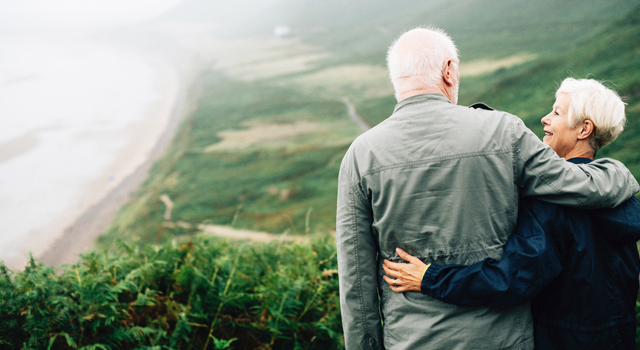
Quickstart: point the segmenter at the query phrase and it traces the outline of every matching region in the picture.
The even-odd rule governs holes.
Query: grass
[[[621,21],[610,27],[583,47],[565,53],[557,58],[542,60],[532,67],[515,72],[503,78],[476,97],[486,102],[496,108],[508,111],[521,117],[538,135],[542,135],[542,126],[539,120],[549,112],[555,99],[555,91],[564,78],[571,76],[581,78],[592,78],[605,81],[605,84],[617,91],[628,104],[626,109],[628,122],[625,130],[618,139],[598,152],[598,157],[612,157],[625,163],[636,177],[640,179],[640,158],[637,151],[640,141],[638,137],[640,130],[640,73],[637,69],[640,59],[640,43],[637,39],[640,35],[640,9],[636,9]]]
[[[171,239],[174,235],[193,234],[195,230],[165,224],[164,205],[159,199],[164,193],[173,200],[172,220],[187,222],[196,225],[204,223],[227,225],[233,224],[238,228],[279,233],[304,234],[310,221],[310,232],[328,232],[335,228],[335,198],[339,160],[359,131],[348,119],[344,103],[297,92],[289,88],[234,81],[217,74],[207,77],[207,86],[197,111],[184,123],[169,151],[155,165],[148,179],[132,200],[123,207],[107,234],[100,238],[100,242],[107,247],[118,238],[130,240],[132,236],[141,238],[141,243],[158,243]],[[294,125],[302,121],[312,122],[323,126],[326,131],[277,140],[270,146],[263,145],[234,149],[225,148],[212,152],[204,152],[223,140],[217,134],[224,131],[237,138],[242,133],[253,132],[262,125]],[[306,214],[311,210],[309,221]]]

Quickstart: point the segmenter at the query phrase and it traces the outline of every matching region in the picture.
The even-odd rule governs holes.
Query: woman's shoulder
[[[547,229],[556,229],[567,230],[567,227],[580,227],[590,224],[590,216],[589,210],[576,208],[550,203],[538,198],[532,197],[522,197],[519,203],[519,213],[518,220],[525,220],[529,218],[533,219],[539,223],[544,225]]]

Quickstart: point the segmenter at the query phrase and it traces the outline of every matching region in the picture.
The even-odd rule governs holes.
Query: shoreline
[[[68,264],[76,262],[81,254],[94,247],[95,242],[105,231],[109,226],[120,208],[140,186],[146,178],[153,164],[162,154],[173,138],[183,118],[190,112],[198,94],[194,92],[197,80],[174,71],[177,77],[177,89],[165,127],[151,149],[144,157],[144,161],[135,167],[132,172],[125,176],[120,183],[103,195],[98,197],[96,201],[73,220],[71,225],[67,224],[60,236],[54,241],[40,254],[35,258],[46,265],[57,267],[63,264]],[[160,106],[164,102],[160,101],[150,107],[147,118],[153,118]],[[128,158],[125,151],[123,156],[109,168],[117,168],[122,166],[123,158]],[[98,189],[94,187],[89,191],[95,193]]]

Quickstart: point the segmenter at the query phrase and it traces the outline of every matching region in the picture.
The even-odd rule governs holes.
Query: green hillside
[[[637,68],[640,62],[640,8],[636,8],[623,18],[577,48],[562,51],[556,57],[537,60],[525,67],[509,70],[499,70],[494,73],[462,80],[460,91],[459,104],[467,105],[478,101],[482,101],[497,109],[503,110],[519,116],[538,135],[543,136],[541,118],[549,112],[555,100],[555,91],[563,80],[568,77],[597,79],[616,90],[627,104],[626,110],[628,122],[620,138],[598,152],[598,157],[610,157],[620,160],[626,164],[636,177],[640,178],[640,141],[638,136],[640,131],[640,73]],[[387,97],[363,102],[358,108],[372,121],[379,122],[388,116],[383,111],[392,110],[396,100]]]
[[[336,178],[342,156],[358,131],[355,125],[344,117],[344,105],[340,102],[308,97],[292,89],[231,81],[219,75],[210,75],[198,110],[185,122],[172,147],[155,166],[143,187],[130,203],[124,206],[108,233],[99,240],[108,245],[115,237],[127,239],[140,236],[142,242],[161,242],[178,235],[195,233],[197,224],[233,225],[245,229],[297,235],[313,232],[328,232],[334,227]],[[175,202],[169,222],[163,218],[165,206],[159,199],[161,195],[167,195]],[[187,228],[166,223],[177,221],[188,223],[193,227]],[[225,139],[216,136],[217,130],[227,130]]]
[[[403,30],[422,25],[434,25],[445,29],[455,40],[461,51],[463,60],[485,57],[499,58],[525,51],[547,54],[554,57],[559,51],[579,46],[581,42],[595,35],[637,6],[637,2],[629,0],[598,1],[594,0],[578,1],[528,0],[494,1],[461,0],[453,2],[444,0],[423,1],[415,0],[404,1],[400,4],[382,0],[355,0],[347,2],[336,0],[321,1],[303,0],[282,0],[256,14],[242,10],[244,20],[229,23],[223,34],[231,37],[259,33],[270,33],[276,25],[290,25],[304,41],[327,48],[337,55],[331,63],[364,62],[383,65],[386,48]]]
[[[228,225],[236,228],[294,235],[330,232],[335,226],[335,200],[339,162],[349,143],[361,132],[348,118],[342,98],[347,97],[353,101],[362,117],[373,125],[389,116],[396,102],[384,67],[366,62],[352,63],[354,56],[344,58],[338,53],[347,49],[336,40],[354,41],[348,35],[358,35],[360,28],[367,28],[384,17],[379,15],[367,17],[365,11],[351,20],[366,18],[354,31],[341,37],[330,30],[324,34],[326,46],[304,44],[321,34],[301,34],[302,42],[290,39],[262,45],[259,40],[243,43],[257,54],[247,62],[221,57],[219,69],[204,78],[204,86],[198,109],[188,118],[165,156],[156,164],[144,186],[122,210],[107,233],[100,241],[107,247],[116,238],[141,238],[141,242],[162,242],[175,236],[187,237],[198,232],[198,224]],[[620,139],[601,151],[599,156],[612,156],[625,162],[635,174],[640,175],[640,160],[632,150],[638,139],[634,134],[638,116],[638,87],[640,76],[633,68],[638,62],[638,9],[631,11],[625,18],[605,27],[599,21],[590,31],[580,27],[609,5],[601,5],[574,15],[584,19],[572,22],[571,30],[565,28],[551,29],[541,26],[540,33],[558,32],[561,39],[582,35],[570,49],[558,50],[558,43],[546,38],[554,52],[543,51],[539,57],[521,64],[471,76],[463,76],[460,92],[460,104],[481,101],[519,116],[541,136],[540,118],[546,114],[553,103],[555,89],[566,76],[593,77],[614,82],[618,91],[628,98],[629,125]],[[508,42],[495,52],[515,53],[528,43],[530,49],[542,47],[537,40],[531,43],[533,16],[554,13],[544,24],[560,19],[549,3],[537,2],[514,12],[510,18],[519,24],[512,29],[523,31],[518,45]],[[443,3],[442,7],[435,6],[434,17],[446,10],[460,10],[453,23],[462,23],[465,19],[481,17],[489,27],[477,32],[473,40],[464,38],[476,28],[459,25],[461,55],[465,57],[465,46],[482,39],[495,46],[502,32],[484,37],[493,28],[489,24],[497,14],[485,18],[478,15],[488,11],[474,6],[450,8]],[[312,6],[304,12],[292,11],[303,20],[316,13],[316,22],[300,22],[303,29],[328,21],[325,17],[337,10],[330,6],[317,10]],[[169,219],[164,218],[165,205],[159,198],[165,194],[175,203]],[[367,50],[379,50],[379,60],[391,39],[379,39],[376,48],[367,43]],[[332,19],[333,29],[347,24],[347,14]],[[618,12],[612,11],[600,17],[611,18]],[[604,27],[599,34],[592,34],[595,27]],[[307,64],[302,68],[293,68],[300,62]]]
[[[555,98],[554,92],[564,78],[568,76],[601,80],[619,93],[627,104],[626,110],[628,121],[626,128],[618,140],[605,147],[598,153],[598,157],[612,157],[625,163],[637,178],[640,178],[640,133],[640,73],[638,69],[640,59],[640,9],[635,9],[629,15],[577,49],[564,52],[556,58],[538,62],[534,67],[502,78],[489,89],[473,97],[488,102],[497,108],[506,110],[520,116],[533,130],[542,136],[542,126],[539,119],[549,112]]]

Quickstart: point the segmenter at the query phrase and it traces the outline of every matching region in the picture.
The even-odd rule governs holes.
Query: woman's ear
[[[579,125],[578,126],[578,139],[581,140],[589,138],[594,132],[595,130],[595,126],[591,120],[587,119]]]

